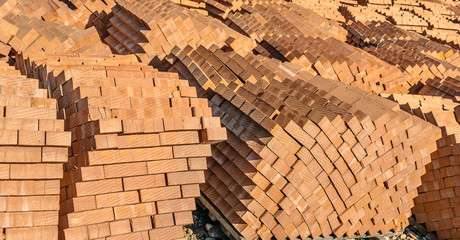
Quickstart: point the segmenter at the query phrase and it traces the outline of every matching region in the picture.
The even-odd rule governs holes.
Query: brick
[[[0,131],[0,144],[3,145],[17,145],[18,143],[18,131],[12,130],[7,130],[3,129],[1,130]]]
[[[211,148],[209,144],[201,144],[197,145],[189,145],[173,146],[173,148],[174,158],[193,157],[202,157],[211,156]]]
[[[193,216],[191,211],[187,211],[185,212],[176,212],[174,213],[174,217],[176,225],[186,225],[193,224]]]
[[[24,146],[44,146],[45,144],[45,132],[43,131],[19,131],[18,140],[18,144]]]
[[[159,201],[157,202],[158,212],[159,214],[164,213],[194,210],[195,210],[195,202],[193,198],[185,198],[181,199],[167,200]]]
[[[148,173],[151,174],[174,172],[186,171],[188,169],[187,164],[187,159],[183,158],[184,159],[177,159],[165,160],[153,161],[147,162]]]
[[[63,163],[68,161],[68,150],[67,148],[57,147],[43,147],[42,150],[42,162],[58,162]]]
[[[160,141],[161,145],[169,145],[186,144],[190,144],[199,143],[199,137],[198,132],[194,131],[181,131],[179,132],[164,132],[159,134],[160,136]]]
[[[162,214],[154,215],[153,218],[154,227],[156,228],[160,228],[165,227],[174,226],[174,221],[173,214],[171,213],[165,213],[167,214]]]
[[[18,196],[35,195],[55,195],[59,194],[59,190],[60,186],[59,180],[40,180],[36,181],[0,181],[0,195]]]
[[[120,235],[107,237],[106,239],[109,240],[129,240],[144,239],[148,239],[149,237],[148,232],[133,232],[135,233],[131,233]]]
[[[104,166],[104,174],[105,178],[109,178],[124,177],[130,176],[143,175],[147,174],[147,164],[144,162],[140,162],[138,163],[134,163],[118,164],[108,165]]]
[[[131,232],[130,220],[121,220],[119,221],[114,221],[109,223],[111,235],[118,235],[127,233]]]
[[[188,166],[189,170],[205,170],[207,169],[207,165],[206,158],[202,158],[204,157],[200,158],[188,158]]]
[[[58,238],[58,231],[57,226],[46,226],[45,227],[41,227],[19,228],[9,228],[5,229],[5,235],[9,237],[7,238],[18,239],[32,239],[43,240],[47,239],[52,240],[57,240]]]
[[[96,195],[96,200],[97,208],[101,208],[112,207],[130,204],[135,204],[140,202],[138,193],[135,191],[126,191],[124,192],[110,193],[106,194]]]
[[[75,194],[75,196],[86,196],[91,195],[108,193],[115,192],[119,192],[123,191],[123,188],[121,179],[110,179],[106,180],[102,180],[87,182],[80,182],[76,183],[74,188]]]
[[[144,176],[132,177],[123,178],[123,187],[125,191],[143,189],[155,187],[161,187],[166,185],[166,182],[164,174],[157,174],[155,175],[148,175]]]
[[[113,207],[113,211],[115,215],[115,219],[123,219],[140,217],[157,214],[156,213],[155,203],[139,203],[141,204]]]
[[[10,178],[13,179],[58,179],[63,177],[63,168],[61,164],[12,164],[10,167]]]
[[[71,213],[67,215],[68,228],[69,227],[73,227],[99,223],[110,221],[114,221],[114,213],[112,208],[104,208],[106,209],[101,209],[93,210],[85,212],[81,212]]]
[[[46,146],[63,146],[70,147],[71,145],[71,132],[63,132],[47,131],[46,133],[45,140]]]
[[[204,183],[205,179],[204,172],[200,171],[190,171],[186,172],[178,172],[168,173],[166,174],[167,178],[168,185],[178,185],[196,183]]]
[[[132,230],[133,232],[147,230],[152,229],[152,220],[150,216],[145,216],[147,217],[134,218],[130,219],[131,223]]]
[[[185,198],[190,197],[199,197],[200,195],[200,191],[199,184],[190,184],[186,185],[181,185],[182,198],[183,197]]]
[[[183,238],[184,236],[184,232],[182,231],[182,227],[178,226],[171,226],[173,227],[157,228],[153,229],[149,231],[149,235],[151,240],[174,239],[179,238]]]
[[[22,163],[36,163],[41,162],[42,153],[41,152],[41,148],[39,147],[0,147],[0,162]]]
[[[181,190],[179,186],[167,186],[169,187],[152,188],[140,190],[141,200],[143,202],[149,202],[163,200],[179,198],[181,198]]]

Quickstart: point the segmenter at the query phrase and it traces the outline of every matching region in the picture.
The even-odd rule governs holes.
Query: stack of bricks
[[[172,48],[176,46],[183,49],[187,44],[196,49],[200,44],[208,49],[212,43],[220,47],[227,45],[243,56],[253,48],[259,54],[299,64],[311,73],[343,82],[377,94],[383,92],[393,92],[406,93],[415,81],[410,75],[387,63],[362,51],[358,51],[354,48],[337,40],[345,36],[344,30],[337,24],[320,17],[312,11],[304,9],[292,3],[273,3],[263,2],[252,5],[241,5],[241,11],[229,13],[226,22],[230,27],[249,36],[251,39],[233,34],[219,35],[212,34],[203,36],[207,28],[200,30],[200,27],[192,28],[207,22],[198,14],[193,15],[188,9],[181,9],[186,15],[178,13],[173,15],[184,16],[180,22],[162,16],[167,15],[169,11],[180,12],[179,6],[168,2],[129,2],[121,1],[113,10],[114,16],[110,18],[110,24],[105,26],[108,30],[109,36],[105,38],[105,42],[117,53],[123,54],[136,53],[144,62],[148,62],[156,66],[162,66],[161,61],[170,53]],[[215,24],[215,20],[208,17],[209,22],[213,23],[213,29],[227,27]],[[311,22],[300,25],[294,23],[307,19]],[[207,41],[208,36],[214,36],[214,41]],[[250,39],[260,43],[256,47]],[[184,32],[176,29],[191,29]],[[184,23],[186,27],[182,27],[180,23]],[[291,40],[295,35],[296,41]]]
[[[171,49],[176,46],[183,47],[190,45],[194,47],[201,45],[209,47],[212,43],[221,47],[225,46],[228,38],[234,39],[232,48],[242,53],[251,51],[255,46],[252,40],[227,27],[221,22],[177,5],[168,0],[152,1],[131,0],[131,1],[124,0],[116,2],[119,3],[112,9],[113,15],[107,16],[109,19],[109,23],[101,27],[107,28],[108,35],[103,39],[107,43],[115,53],[124,54],[135,53],[144,62],[159,66],[164,59],[171,53]]]
[[[26,65],[28,69],[34,69],[29,74],[36,74],[57,100],[59,109],[58,116],[65,118],[65,128],[72,132],[72,146],[70,150],[69,162],[65,165],[64,174],[60,190],[60,216],[59,221],[60,239],[82,240],[87,239],[172,239],[184,237],[182,226],[193,223],[192,212],[195,208],[195,198],[200,195],[199,184],[205,181],[204,170],[207,169],[206,157],[211,156],[211,143],[215,143],[226,139],[226,129],[221,127],[219,118],[212,116],[206,100],[197,98],[195,89],[189,86],[187,80],[179,80],[177,74],[159,72],[148,66],[138,63],[134,55],[123,57],[80,55],[54,55],[43,54],[34,56],[28,61],[24,61],[21,55],[16,56],[17,63]],[[64,171],[59,169],[60,177]],[[57,112],[53,109],[54,117]]]
[[[409,88],[414,84],[414,79],[405,72],[365,52],[357,50],[334,37],[314,34],[315,28],[319,32],[328,32],[322,29],[332,29],[331,25],[326,22],[315,24],[322,27],[311,27],[309,32],[299,30],[299,25],[289,21],[289,15],[279,14],[292,9],[286,4],[260,4],[253,6],[243,6],[244,11],[230,14],[228,18],[233,23],[242,29],[246,29],[247,34],[253,33],[262,46],[255,49],[259,54],[276,58],[283,61],[289,61],[305,67],[307,71],[327,78],[337,80],[373,93],[392,92],[407,93]],[[317,14],[308,13],[318,19],[322,19]]]
[[[1,239],[25,239],[58,240],[59,183],[63,175],[63,163],[67,162],[68,148],[71,142],[71,132],[64,132],[64,121],[56,118],[56,100],[48,98],[46,89],[39,89],[39,80],[22,76],[20,71],[15,70],[2,59],[0,63],[0,88],[1,110],[2,116],[0,120],[1,131],[0,148],[2,155],[0,166],[0,221]]]
[[[369,21],[373,20],[380,21],[384,21],[388,20],[392,24],[404,29],[417,32],[439,42],[448,44],[458,49],[460,48],[459,20],[460,8],[456,5],[455,1],[447,0],[440,1],[422,0],[415,0],[386,1],[376,0],[371,1],[343,0],[322,0],[313,2],[305,0],[294,0],[294,2],[300,5],[311,9],[328,19],[340,21],[346,24],[348,20],[357,21]]]
[[[67,52],[78,53],[83,53],[94,52],[107,54],[111,53],[110,48],[101,42],[98,34],[95,28],[91,28],[82,30],[72,26],[67,26],[62,23],[49,22],[45,22],[37,18],[30,18],[24,15],[16,15],[12,13],[8,13],[1,21],[2,27],[4,27],[0,33],[0,41],[10,45],[17,51],[26,52],[30,54],[43,51],[48,52],[58,52],[63,53]]]
[[[437,141],[437,150],[431,154],[432,162],[427,165],[427,173],[422,176],[422,186],[418,188],[419,195],[415,200],[415,207],[412,209],[417,221],[425,223],[428,231],[436,231],[438,239],[460,239],[460,163],[460,103],[458,99],[454,100],[440,97],[413,95],[400,95],[394,94],[386,97],[399,103],[400,108],[408,112],[434,124],[441,127],[443,137]]]
[[[352,23],[348,27],[350,34],[349,43],[362,48],[366,51],[382,59],[395,66],[399,66],[409,73],[418,85],[413,88],[410,92],[426,95],[448,96],[452,97],[458,95],[458,91],[460,78],[460,52],[447,46],[436,43],[398,28],[386,22],[380,22],[372,21],[365,24],[360,22]]]
[[[213,159],[208,160],[206,183],[200,187],[204,193],[246,239],[301,238],[336,235],[336,237],[382,233],[403,228],[407,225],[417,188],[421,183],[420,178],[425,172],[425,165],[430,162],[430,154],[436,147],[434,143],[441,133],[436,127],[399,109],[396,104],[354,87],[347,86],[342,83],[309,74],[297,65],[250,54],[244,57],[232,51],[225,52],[213,45],[209,50],[201,46],[195,50],[191,47],[172,49],[177,58],[172,69],[201,89],[197,93],[209,97],[214,116],[219,116],[223,125],[228,128],[228,141],[212,146]],[[421,131],[428,134],[420,135]]]

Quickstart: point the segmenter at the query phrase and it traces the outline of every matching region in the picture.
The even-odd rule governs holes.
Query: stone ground
[[[208,210],[203,209],[198,203],[197,206],[197,210],[193,212],[194,223],[183,228],[187,234],[185,239],[188,240],[230,240],[224,233],[225,230],[222,229],[220,224],[214,217],[209,214]],[[424,226],[416,223],[413,217],[409,218],[410,224],[404,231],[396,233],[391,233],[380,236],[358,237],[351,239],[358,240],[438,240],[435,234],[427,232]],[[350,238],[334,238],[331,237],[327,238],[319,238],[316,240],[350,240]]]

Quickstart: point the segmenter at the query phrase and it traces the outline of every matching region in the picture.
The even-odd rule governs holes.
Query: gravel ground
[[[187,240],[225,240],[229,239],[224,233],[225,230],[221,229],[221,225],[212,215],[211,217],[208,211],[204,209],[197,203],[197,210],[193,212],[194,224],[183,227],[187,234],[186,237]],[[437,240],[436,235],[426,231],[424,225],[416,224],[415,220],[412,216],[409,220],[410,224],[405,230],[397,233],[391,233],[380,236],[358,237],[351,239],[360,240]],[[326,238],[317,238],[324,240],[347,240],[351,238],[335,238],[330,237]]]

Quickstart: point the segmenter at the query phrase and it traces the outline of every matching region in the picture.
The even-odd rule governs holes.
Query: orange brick
[[[189,171],[187,172],[179,172],[167,173],[167,179],[168,185],[178,185],[196,183],[204,183],[205,181],[204,171]]]
[[[156,212],[155,203],[141,203],[139,204],[122,206],[114,207],[115,219],[123,219],[140,217],[152,215],[156,214]]]
[[[106,180],[102,180],[87,182],[79,182],[74,185],[74,192],[75,196],[83,196],[101,194],[115,192],[119,192],[123,191],[123,188],[121,179],[110,179]]]
[[[185,212],[178,212],[174,213],[174,217],[176,225],[184,225],[193,224],[193,216],[191,211],[187,211]]]
[[[166,182],[164,174],[155,174],[157,175],[152,175],[133,177],[123,178],[123,186],[125,191],[143,189],[157,187],[161,187],[166,185]]]
[[[166,132],[160,133],[160,141],[161,145],[169,145],[186,144],[190,144],[199,143],[199,136],[197,131],[181,131],[179,132]]]
[[[80,169],[81,173],[81,177],[82,181],[87,181],[104,179],[104,170],[103,166],[92,166],[88,167],[81,167]]]
[[[99,223],[110,221],[114,220],[113,208],[103,208],[105,209],[100,209],[82,212],[68,213],[67,218],[68,227],[73,227]]]
[[[187,197],[199,197],[200,195],[200,191],[199,184],[190,184],[188,185],[181,185],[182,197],[186,198]]]
[[[142,202],[149,202],[163,200],[179,198],[181,198],[181,194],[180,187],[178,186],[168,186],[166,187],[155,188],[145,189],[141,190],[140,193]]]
[[[18,131],[16,130],[7,130],[3,129],[1,130],[0,131],[0,144],[3,145],[17,145],[18,143]]]
[[[13,179],[53,179],[53,178],[57,179],[63,177],[63,168],[62,164],[12,164],[10,167],[10,178]]]
[[[36,163],[41,162],[42,153],[41,152],[41,148],[39,147],[0,147],[0,162],[26,163]]]
[[[135,204],[140,202],[139,200],[139,196],[137,192],[138,191],[126,191],[124,192],[110,193],[106,194],[96,195],[96,200],[97,208],[101,208],[118,206],[130,204]]]
[[[171,213],[165,213],[167,214],[162,214],[154,215],[153,217],[154,227],[157,228],[167,227],[172,226],[174,225],[174,221],[173,214]]]
[[[130,219],[133,232],[147,230],[152,229],[152,220],[149,215],[148,217],[143,217]]]
[[[46,146],[65,146],[70,147],[71,145],[71,132],[61,132],[51,131],[47,131],[46,134],[45,140]]]
[[[192,198],[184,198],[182,199],[167,200],[159,201],[157,203],[158,211],[160,214],[163,213],[175,212],[184,211],[188,211],[195,210],[195,200]]]
[[[111,235],[116,235],[123,234],[131,232],[130,220],[121,220],[121,221],[117,221],[111,222],[109,223]]]
[[[45,144],[45,132],[43,131],[19,131],[18,142],[19,145],[26,146],[44,146]]]
[[[149,235],[151,240],[159,240],[170,239],[183,238],[185,234],[184,233],[181,226],[171,226],[173,227],[160,228],[156,228],[149,231]]]
[[[68,148],[58,147],[43,147],[42,150],[42,162],[59,162],[63,163],[68,161]]]
[[[105,178],[110,178],[123,177],[130,176],[143,175],[147,174],[147,164],[144,162],[141,162],[137,163],[115,164],[109,165],[105,165],[104,168],[104,174]]]
[[[148,173],[151,174],[163,173],[172,172],[186,171],[187,169],[187,160],[184,158],[180,159],[162,160],[147,162]]]
[[[188,158],[188,166],[190,170],[206,170],[207,168],[207,163],[206,158],[202,157],[200,158]]]
[[[174,158],[193,157],[202,157],[211,156],[211,146],[208,144],[201,144],[197,145],[189,145],[173,146],[173,148]]]

